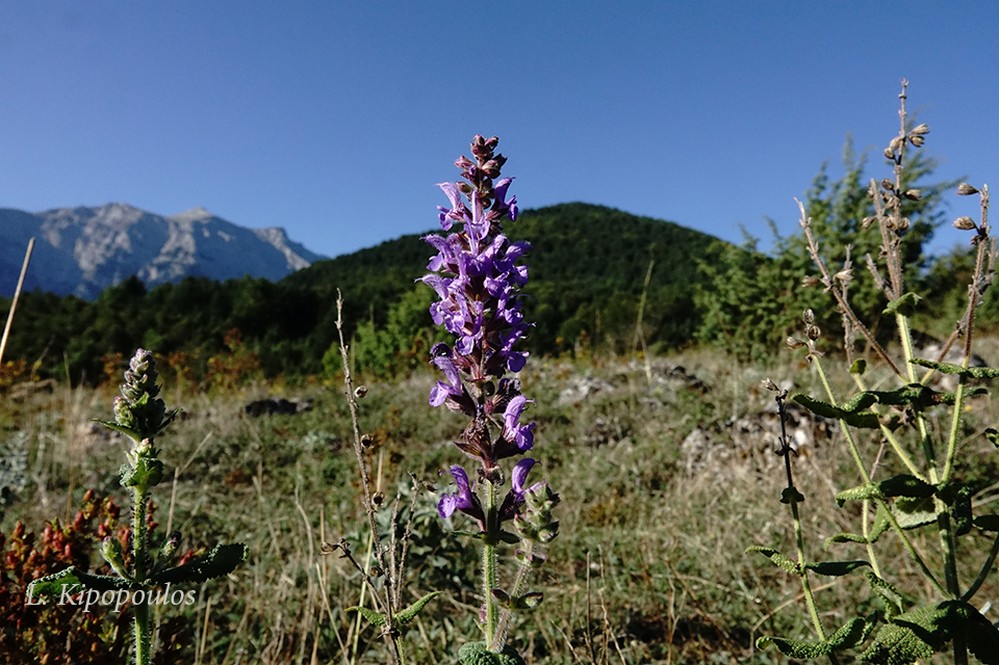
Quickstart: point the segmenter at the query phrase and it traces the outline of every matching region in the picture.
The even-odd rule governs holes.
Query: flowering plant
[[[476,135],[471,142],[471,158],[461,156],[455,163],[464,181],[439,183],[451,207],[439,207],[441,228],[449,235],[428,235],[423,239],[437,251],[422,281],[434,289],[439,299],[430,306],[431,319],[454,337],[453,344],[437,343],[431,350],[432,362],[443,376],[431,389],[428,403],[462,413],[470,420],[454,444],[479,464],[473,481],[462,464],[449,467],[457,489],[440,497],[438,514],[446,520],[459,511],[473,520],[479,531],[470,533],[483,543],[483,605],[479,617],[485,641],[465,645],[458,654],[462,663],[523,663],[506,641],[513,610],[534,608],[542,599],[541,592],[527,590],[528,576],[546,560],[541,548],[557,536],[558,525],[551,512],[560,499],[545,480],[528,485],[527,476],[538,461],[524,456],[509,471],[510,486],[500,500],[506,477],[502,462],[529,452],[534,446],[535,423],[520,421],[531,401],[523,395],[520,380],[506,375],[518,373],[525,366],[529,353],[516,349],[531,325],[523,320],[520,291],[528,279],[528,268],[519,262],[530,247],[526,241],[511,241],[502,233],[502,220],[516,221],[518,211],[516,197],[506,198],[512,178],[498,179],[506,158],[495,152],[499,139]],[[520,545],[514,552],[517,571],[509,588],[499,586],[497,553],[501,544]],[[517,535],[503,528],[512,523]]]

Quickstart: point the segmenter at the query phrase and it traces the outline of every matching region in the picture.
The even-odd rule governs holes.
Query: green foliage
[[[463,644],[458,653],[459,662],[463,665],[524,665],[524,661],[510,645],[505,645],[500,653],[489,651],[483,642]]]
[[[817,659],[854,646],[865,638],[870,629],[869,624],[864,620],[858,617],[854,617],[826,640],[814,642],[767,636],[760,637],[756,643],[758,648],[763,649],[772,644],[784,655],[791,658],[812,659]]]
[[[759,252],[757,239],[748,236],[742,248],[718,243],[698,266],[703,278],[694,298],[702,317],[696,336],[701,340],[727,349],[745,360],[760,360],[771,356],[794,330],[802,309],[811,308],[816,312],[816,324],[834,344],[841,344],[843,331],[838,313],[820,289],[803,287],[804,278],[814,275],[815,269],[802,232],[783,237],[773,230],[774,248],[769,255]],[[805,211],[818,238],[821,255],[832,271],[844,269],[849,247],[852,276],[850,299],[860,318],[877,330],[884,306],[878,288],[864,266],[864,255],[879,256],[880,237],[875,228],[865,228],[864,221],[875,213],[864,179],[866,158],[856,156],[849,138],[843,152],[844,175],[833,183],[824,164],[804,199]],[[918,154],[907,165],[902,189],[919,188],[920,200],[905,201],[903,209],[911,224],[902,239],[901,253],[906,264],[920,269],[926,261],[922,251],[942,217],[941,196],[953,183],[926,183],[937,163]],[[905,299],[906,306],[913,305],[913,298]]]

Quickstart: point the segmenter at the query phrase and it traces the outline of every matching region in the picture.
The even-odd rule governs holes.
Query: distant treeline
[[[7,381],[28,376],[69,378],[74,382],[98,383],[139,345],[184,365],[183,374],[194,383],[232,372],[293,379],[335,372],[336,292],[339,287],[345,300],[344,319],[359,370],[377,375],[399,374],[426,363],[428,350],[438,336],[426,311],[434,292],[417,281],[434,251],[415,234],[317,264],[275,283],[253,277],[219,283],[195,277],[149,290],[134,277],[104,291],[95,302],[37,292],[21,296],[3,370]],[[525,315],[535,323],[526,346],[534,354],[623,353],[637,349],[640,334],[648,348],[663,350],[693,343],[719,344],[744,357],[773,355],[801,312],[797,299],[801,277],[809,271],[795,238],[779,240],[774,254],[756,252],[754,241],[739,248],[692,229],[599,206],[575,203],[529,211],[505,229],[511,238],[531,241]],[[958,277],[970,272],[970,260],[955,254],[927,264],[921,288],[930,328],[952,325],[965,286]],[[831,185],[820,176],[808,202],[813,214],[821,213],[824,233],[841,235],[849,231],[834,219],[864,206],[860,199],[843,202],[848,182]],[[918,256],[933,227],[928,220],[925,226],[914,226],[912,251]],[[936,204],[932,198],[918,213],[928,219]],[[10,301],[0,301],[4,317]]]

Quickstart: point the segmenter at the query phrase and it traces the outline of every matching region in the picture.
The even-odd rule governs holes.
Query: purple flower
[[[511,489],[507,494],[500,510],[500,521],[511,519],[516,515],[517,511],[525,502],[527,492],[535,492],[544,486],[544,481],[540,481],[527,488],[524,487],[527,475],[537,462],[531,458],[525,458],[516,464],[511,475]]]
[[[442,495],[438,505],[438,511],[441,518],[448,519],[456,510],[461,511],[480,522],[484,522],[484,514],[477,497],[471,490],[468,477],[463,467],[456,465],[449,468],[458,490],[452,494],[446,493]]]
[[[535,425],[534,421],[523,426],[519,422],[519,418],[527,404],[534,401],[529,400],[522,395],[518,395],[510,400],[504,412],[504,418],[503,437],[508,441],[514,443],[520,452],[525,452],[531,449],[533,445],[533,432]]]

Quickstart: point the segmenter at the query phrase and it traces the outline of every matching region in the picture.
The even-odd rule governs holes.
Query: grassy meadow
[[[540,588],[546,596],[538,611],[520,615],[511,640],[530,663],[782,663],[776,650],[756,651],[753,641],[764,633],[809,638],[799,582],[744,548],[759,544],[791,552],[794,540],[790,515],[779,499],[785,483],[782,458],[772,453],[779,426],[772,395],[760,385],[764,378],[793,381],[795,390],[816,392],[812,370],[791,350],[776,351],[771,367],[746,365],[713,350],[693,350],[663,357],[593,357],[533,360],[521,377],[538,425],[535,455],[562,496],[560,536],[552,543]],[[372,627],[359,626],[350,608],[363,602],[358,573],[336,553],[323,555],[323,545],[345,538],[362,563],[368,542],[346,398],[336,379],[293,386],[262,383],[210,394],[178,389],[167,372],[161,378],[167,405],[184,412],[158,440],[167,478],[154,492],[157,540],[173,528],[183,532],[183,549],[221,541],[249,544],[249,561],[227,577],[200,585],[195,605],[159,608],[157,663],[385,663],[384,644]],[[386,533],[410,525],[404,594],[413,600],[432,590],[442,590],[403,638],[414,663],[453,662],[457,647],[475,634],[477,558],[467,536],[456,535],[436,514],[436,502],[449,477],[439,475],[460,458],[451,441],[457,433],[455,414],[426,404],[433,377],[428,369],[400,381],[367,383],[368,393],[359,403],[361,428],[372,436],[366,453],[383,502],[377,515]],[[68,524],[88,488],[128,505],[116,474],[127,440],[89,422],[109,415],[115,387],[73,388],[60,385],[50,392],[2,402],[0,443],[21,474],[20,486],[8,492],[1,531],[9,532],[18,519],[37,532],[54,516]],[[850,526],[860,508],[835,506],[835,493],[858,482],[838,428],[800,415],[803,442],[793,463],[811,558],[860,558],[860,545],[837,545],[823,554],[823,539]],[[983,480],[975,505],[998,497],[992,447],[980,437],[962,449],[963,471]],[[817,608],[830,625],[840,625],[862,584],[816,582]],[[914,597],[928,592],[894,538],[877,543],[882,558]],[[244,404],[266,396],[313,399],[311,410],[293,415],[248,416]],[[992,400],[979,398],[971,402],[963,428],[971,436],[997,419]],[[126,653],[126,635],[116,634],[110,611],[100,609],[107,641]],[[999,581],[992,575],[977,597],[999,601]],[[914,544],[932,560],[936,557],[933,539],[917,537]],[[999,356],[999,345],[989,340],[979,351],[988,358]],[[95,541],[90,570],[103,565]]]

